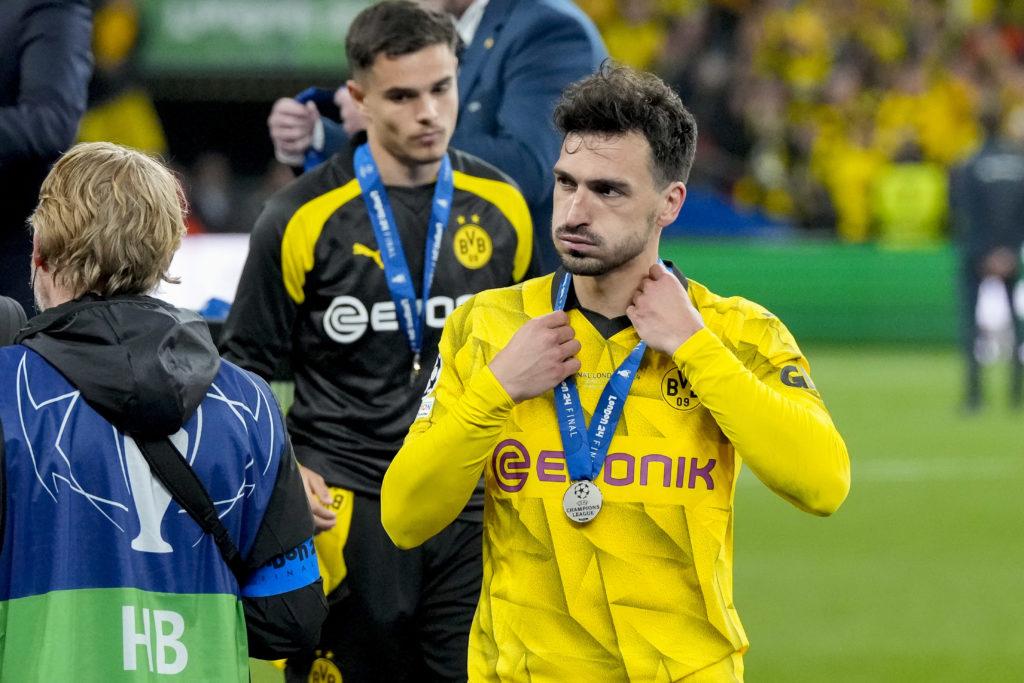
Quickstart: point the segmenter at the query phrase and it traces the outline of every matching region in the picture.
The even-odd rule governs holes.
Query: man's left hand
[[[690,337],[704,327],[703,321],[680,281],[662,265],[658,264],[653,266],[641,282],[626,313],[642,340],[654,350],[671,355]]]

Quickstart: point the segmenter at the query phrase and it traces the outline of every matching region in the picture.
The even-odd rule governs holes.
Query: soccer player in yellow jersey
[[[555,274],[475,295],[446,320],[437,361],[416,421],[383,480],[382,523],[393,541],[403,549],[418,546],[455,519],[482,474],[485,481],[483,586],[470,637],[469,681],[723,682],[744,680],[742,654],[749,645],[732,602],[733,497],[742,461],[768,486],[802,510],[828,516],[840,506],[850,488],[847,450],[810,378],[808,364],[785,326],[765,309],[743,298],[721,298],[658,259],[659,236],[683,206],[696,138],[694,119],[660,78],[607,64],[600,72],[568,87],[554,115],[564,139],[555,172],[553,237],[563,265]]]

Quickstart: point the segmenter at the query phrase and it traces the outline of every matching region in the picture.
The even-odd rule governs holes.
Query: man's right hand
[[[329,507],[332,503],[332,497],[329,489],[323,477],[317,473],[299,464],[299,470],[314,519],[317,532],[331,529],[336,521],[336,515]]]
[[[312,146],[315,127],[320,117],[316,104],[312,102],[301,103],[292,98],[280,98],[274,104],[267,122],[275,153],[275,158],[280,162],[291,166],[300,167],[304,166],[306,150]]]
[[[581,362],[574,356],[582,349],[569,322],[568,315],[563,311],[556,311],[530,320],[517,331],[506,346],[490,362],[489,367],[503,388],[516,403],[538,396],[551,389],[581,368]]]

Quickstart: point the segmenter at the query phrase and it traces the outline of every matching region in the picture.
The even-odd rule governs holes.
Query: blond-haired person
[[[279,410],[265,382],[219,358],[203,319],[148,295],[161,280],[174,281],[167,269],[185,231],[181,187],[165,166],[144,154],[105,142],[72,147],[46,178],[31,222],[34,232],[32,263],[33,287],[40,313],[17,335],[16,345],[0,349],[0,422],[0,518],[4,532],[0,556],[0,680],[151,680],[154,675],[178,674],[190,681],[248,681],[248,656],[279,658],[315,640],[326,609],[312,544],[313,523]],[[228,536],[215,541],[183,508],[176,491],[181,474],[157,480],[143,451],[161,447],[174,458],[185,458]]]

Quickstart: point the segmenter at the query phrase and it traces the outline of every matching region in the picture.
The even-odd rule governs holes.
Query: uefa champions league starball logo
[[[603,502],[603,497],[599,489],[591,480],[581,480],[572,483],[563,496],[563,509],[568,517],[574,522],[583,523],[589,522],[600,512]]]

